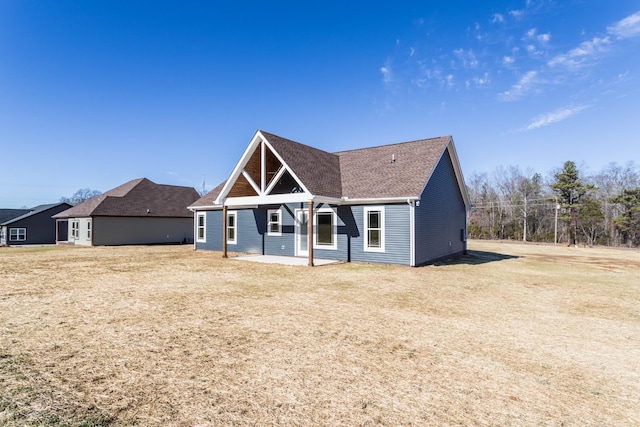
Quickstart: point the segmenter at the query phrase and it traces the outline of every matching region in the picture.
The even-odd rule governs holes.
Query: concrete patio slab
[[[308,266],[308,258],[304,257],[288,257],[284,256],[262,255],[247,255],[245,256],[241,256],[230,258],[235,260],[265,263],[276,264],[300,266]],[[328,265],[329,264],[338,263],[341,261],[314,258],[314,266]]]

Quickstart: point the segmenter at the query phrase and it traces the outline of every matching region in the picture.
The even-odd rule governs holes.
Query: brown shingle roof
[[[216,199],[222,189],[226,183],[224,180],[223,182],[210,191],[192,204],[189,206],[192,207],[213,206]]]
[[[259,131],[313,195],[336,198],[347,197],[351,199],[418,197],[422,191],[437,164],[451,140],[451,136],[445,136],[367,148],[330,153],[262,131]],[[224,182],[190,206],[212,206],[226,182]]]
[[[334,154],[293,141],[262,131],[259,132],[263,135],[285,162],[298,177],[311,194],[337,198],[341,197],[341,179],[339,158]]]
[[[342,196],[352,198],[414,197],[419,195],[451,139],[449,136],[440,137],[340,152],[336,153],[340,160],[342,183]]]
[[[93,216],[110,216],[131,217],[136,216],[159,217],[190,217],[194,215],[186,208],[200,197],[194,188],[179,186],[157,184],[145,178],[133,180],[77,205],[54,216],[54,218],[86,217]]]

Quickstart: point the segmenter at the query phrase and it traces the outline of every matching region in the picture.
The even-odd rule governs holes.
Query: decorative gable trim
[[[214,202],[215,206],[232,205],[237,206],[288,202],[307,201],[313,199],[313,195],[309,192],[307,188],[282,157],[269,142],[259,129],[254,136]],[[272,194],[276,186],[285,173],[288,173],[302,191],[294,193],[278,194]],[[239,181],[246,180],[245,187],[247,182],[255,194],[250,194],[237,186]],[[278,165],[274,165],[274,158]]]

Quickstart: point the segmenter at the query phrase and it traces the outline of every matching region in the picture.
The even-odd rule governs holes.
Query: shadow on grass
[[[450,260],[439,262],[438,265],[461,265],[459,264],[478,265],[493,262],[519,258],[518,256],[504,254],[493,252],[482,251],[468,250],[466,255]]]

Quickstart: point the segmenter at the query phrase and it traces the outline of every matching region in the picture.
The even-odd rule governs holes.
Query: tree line
[[[532,170],[522,171],[518,166],[498,167],[490,176],[486,173],[474,173],[467,181],[467,187],[472,203],[468,224],[468,237],[478,239],[506,239],[539,242],[554,242],[574,244],[640,247],[640,173],[637,166],[632,162],[622,165],[611,163],[595,174],[589,174],[580,168],[572,161],[566,161],[562,167],[554,171],[546,178]]]

